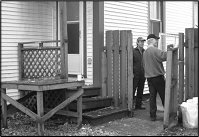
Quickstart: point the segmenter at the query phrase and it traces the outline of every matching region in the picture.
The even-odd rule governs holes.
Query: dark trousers
[[[147,78],[148,85],[150,94],[150,116],[152,117],[156,117],[156,113],[157,109],[156,99],[157,93],[158,93],[161,99],[162,103],[163,107],[164,106],[165,92],[165,79],[163,75],[160,75],[160,76],[149,78]]]
[[[142,103],[142,99],[144,87],[145,80],[146,78],[145,79],[144,74],[139,74],[141,75],[134,75],[133,82],[133,99],[135,99],[135,92],[137,89],[137,93],[135,107],[141,107]]]

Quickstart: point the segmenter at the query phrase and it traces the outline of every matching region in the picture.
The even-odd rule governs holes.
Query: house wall
[[[1,81],[7,81],[18,80],[18,63],[17,48],[18,42],[36,41],[45,40],[52,40],[54,35],[53,30],[53,18],[52,14],[54,2],[43,2],[45,1],[39,2],[35,2],[27,1],[29,2],[17,1],[2,1],[1,4],[1,39],[2,37],[1,46]],[[19,92],[16,90],[9,89],[11,90],[7,90],[7,94],[14,99],[18,99],[19,97]]]
[[[18,72],[17,43],[20,42],[30,41],[47,40],[51,40],[56,38],[55,33],[56,29],[55,22],[56,24],[55,13],[55,1],[49,2],[45,1],[39,2],[35,2],[27,1],[29,2],[18,1],[14,2],[10,1],[2,1],[2,5],[1,9],[2,17],[1,31],[2,35],[1,50],[1,80],[4,81],[18,80]],[[148,1],[138,1],[134,2],[126,1],[104,1],[104,34],[108,30],[132,30],[133,36],[133,46],[136,47],[136,41],[137,37],[141,36],[146,38],[148,34]],[[166,1],[166,33],[173,33],[177,34],[180,32],[184,32],[185,28],[193,27],[193,11],[192,2],[185,1],[183,2],[174,2]],[[85,84],[92,84],[93,80],[93,24],[93,1],[87,1],[86,9],[87,21],[87,64],[87,77],[85,80]],[[19,98],[19,94],[17,90],[8,90],[8,95],[15,99]],[[145,92],[148,92],[148,87],[146,82],[145,85]],[[107,37],[104,35],[105,39]]]
[[[148,33],[148,2],[146,1],[138,1],[134,2],[130,1],[105,1],[104,4],[104,28],[105,34],[107,30],[132,30],[133,36],[133,46],[136,47],[136,42],[137,38],[141,36],[145,38],[147,37]]]
[[[181,32],[181,33],[185,33],[185,28],[189,28],[193,27],[193,2],[189,1],[166,1],[166,33],[168,33],[177,34]]]

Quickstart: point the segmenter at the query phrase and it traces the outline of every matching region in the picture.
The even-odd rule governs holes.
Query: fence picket
[[[174,50],[176,51],[173,51],[173,60],[172,64],[173,62],[172,67],[172,84],[171,91],[172,89],[171,94],[171,107],[172,105],[171,109],[172,108],[170,113],[172,113],[175,117],[177,114],[177,105],[178,107],[177,103],[178,105],[177,98],[177,94],[178,88],[177,90],[178,86],[178,50]]]
[[[113,92],[112,87],[112,73],[113,75],[112,68],[112,54],[113,38],[113,32],[111,31],[106,31],[106,39],[107,55],[107,88],[108,94],[107,92],[108,97],[112,97],[113,95],[112,90]]]
[[[114,101],[114,106],[117,107],[119,106],[119,32],[120,31],[116,30],[114,31],[113,32],[113,49],[114,47],[113,56],[113,75],[114,73],[113,78],[113,87],[114,95],[113,93]]]
[[[133,102],[133,52],[132,39],[132,35],[131,31],[127,31],[128,40],[127,47],[128,51],[126,52],[128,52],[128,56],[127,59],[128,57],[127,61],[128,67],[127,73],[128,81],[127,85],[128,83],[128,109],[131,113],[131,117],[133,114],[132,115],[133,111],[133,108],[132,110]]]
[[[184,100],[184,45],[183,47],[184,43],[184,35],[183,33],[179,33],[179,102],[177,103],[181,104]]]
[[[194,95],[194,49],[193,44],[194,46],[194,41],[193,36],[194,38],[194,33],[192,29],[187,28],[188,30],[187,29],[188,40],[188,44],[189,60],[189,89],[188,98],[192,98]]]
[[[168,127],[169,123],[170,106],[171,90],[171,85],[172,75],[171,77],[172,71],[172,51],[167,51],[167,55],[166,70],[166,78],[165,93],[165,97],[164,112],[164,125],[163,123],[164,128]]]
[[[185,50],[185,78],[186,76],[185,83],[185,102],[188,98],[189,88],[189,55],[188,40],[188,34],[187,36],[188,29],[185,29],[185,46],[184,44]]]
[[[107,67],[107,62],[106,53],[104,52],[102,52],[102,70],[101,68],[102,72],[102,94],[101,92],[102,97],[106,97],[108,95],[107,91],[107,87],[106,83],[107,79],[107,69],[106,65]]]
[[[126,55],[127,45],[128,40],[127,37],[127,31],[123,30],[125,31],[120,31],[120,45],[121,49],[120,60],[120,94],[122,106],[124,109],[126,106],[126,102],[125,100],[127,99],[125,99],[127,88],[127,64],[126,60],[127,62],[126,58],[127,59]]]
[[[194,91],[194,96],[198,96],[198,29],[194,29],[194,38],[193,36],[194,40],[194,60],[195,58],[194,63],[195,68],[194,71],[194,78],[195,76],[194,83],[195,81],[194,86],[195,84]]]

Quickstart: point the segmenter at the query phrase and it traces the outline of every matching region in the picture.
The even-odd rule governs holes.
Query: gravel
[[[103,130],[98,127],[92,127],[88,124],[83,124],[81,128],[79,129],[78,130],[75,123],[72,123],[67,119],[62,116],[59,116],[55,115],[45,122],[44,126],[45,128],[44,135],[47,136],[116,136],[119,134],[112,132]],[[4,136],[38,136],[37,127],[36,122],[34,121],[28,116],[22,113],[18,112],[16,113],[10,117],[8,117],[8,127],[6,130],[5,128],[1,128],[1,135]]]
[[[111,130],[107,130],[98,126],[93,127],[88,124],[83,124],[81,128],[77,130],[76,124],[70,122],[67,118],[62,116],[55,115],[45,122],[45,131],[44,135],[47,136],[117,136],[122,135],[115,131]],[[29,116],[20,112],[16,112],[15,114],[10,117],[8,117],[8,127],[7,129],[3,128],[1,128],[1,135],[4,136],[38,136],[37,127],[36,122],[32,120]],[[157,134],[157,136],[198,136],[198,128],[196,129],[187,129],[179,125],[170,129],[166,129],[161,132],[162,133]]]

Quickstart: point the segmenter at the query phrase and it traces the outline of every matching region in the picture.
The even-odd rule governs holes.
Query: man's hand
[[[167,44],[167,50],[174,51],[178,49],[178,47],[175,47],[175,49],[173,44],[169,44],[168,46]]]
[[[169,44],[168,46],[167,44],[167,50],[172,50],[174,46],[173,44]]]

